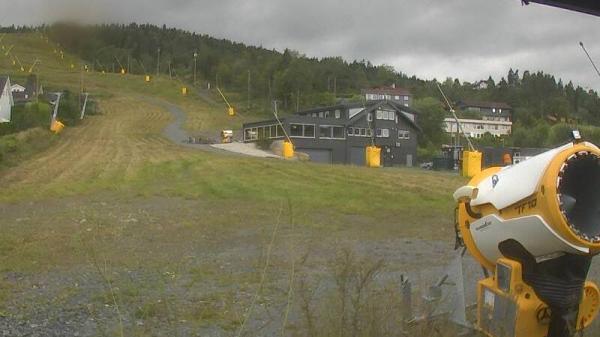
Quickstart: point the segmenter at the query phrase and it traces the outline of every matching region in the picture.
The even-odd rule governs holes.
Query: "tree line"
[[[560,123],[594,125],[600,125],[600,99],[596,91],[583,88],[569,81],[565,84],[562,80],[541,71],[522,71],[510,69],[498,82],[491,77],[483,81],[485,89],[459,79],[427,80],[408,75],[388,65],[375,65],[365,60],[347,61],[340,57],[313,58],[287,48],[282,52],[194,33],[178,29],[146,24],[111,24],[87,26],[63,23],[34,28],[42,31],[68,51],[77,55],[98,69],[118,72],[123,65],[130,73],[140,74],[169,73],[189,83],[193,82],[194,66],[196,64],[197,85],[217,85],[237,94],[240,101],[247,99],[267,110],[272,100],[279,100],[283,109],[289,111],[334,103],[340,99],[359,100],[361,89],[395,84],[410,90],[415,99],[415,107],[421,110],[420,123],[425,132],[420,138],[421,146],[436,146],[448,140],[441,130],[446,108],[441,102],[437,87],[439,83],[451,101],[470,100],[505,102],[513,107],[514,134],[502,140],[483,140],[489,143],[493,141],[524,146],[541,144],[545,128]],[[12,31],[32,31],[31,27],[6,28]]]

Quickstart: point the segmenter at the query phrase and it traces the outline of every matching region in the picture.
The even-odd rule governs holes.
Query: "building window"
[[[324,114],[324,118],[329,118],[330,116],[330,112],[329,111],[325,111]]]
[[[344,139],[344,127],[334,126],[332,128],[332,134],[333,134],[332,138],[337,139]]]
[[[277,125],[276,128],[276,136],[279,137],[283,137],[285,134],[283,129],[281,125]]]
[[[315,136],[315,126],[312,124],[290,124],[290,137],[309,138],[314,138]]]
[[[495,113],[496,111],[496,109],[494,108],[492,108],[492,112]]]
[[[376,136],[381,138],[385,138],[389,137],[389,129],[376,129]]]
[[[398,130],[398,138],[401,139],[410,139],[410,132],[406,130]]]
[[[347,132],[348,135],[350,136],[354,134],[354,128],[352,127],[348,127]]]
[[[407,107],[410,105],[408,103],[404,103],[404,106]]]
[[[367,116],[367,120],[368,122],[372,122],[373,121],[373,117],[372,113],[368,113]]]
[[[340,119],[341,117],[341,111],[339,110],[335,110],[335,117],[336,119]]]
[[[323,115],[323,111],[322,111],[318,113],[319,117],[319,118],[323,118],[324,116]]]
[[[317,116],[318,118],[318,114],[316,113],[312,113],[312,117],[316,118]]]
[[[360,131],[360,136],[366,136],[366,130],[365,128],[361,128]]]
[[[376,113],[376,119],[380,120],[383,119],[383,112],[381,110],[377,110]]]
[[[395,98],[395,100],[400,100],[400,96],[396,95]]]
[[[367,137],[372,137],[372,129],[368,128],[370,129],[366,129],[366,133]]]
[[[345,139],[344,134],[344,127],[340,126],[328,126],[324,125],[326,126],[320,126],[319,129],[319,138],[326,139]]]
[[[404,101],[408,101],[409,97],[408,96],[404,96]]]
[[[244,140],[247,141],[257,140],[257,132],[256,128],[246,128],[244,131]]]

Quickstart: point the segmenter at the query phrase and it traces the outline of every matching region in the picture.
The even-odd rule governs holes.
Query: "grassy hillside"
[[[397,289],[397,274],[407,272],[426,280],[437,277],[436,271],[449,259],[453,240],[451,192],[465,181],[455,175],[408,169],[372,169],[259,159],[188,149],[168,141],[161,133],[172,118],[156,101],[165,100],[178,105],[191,116],[189,126],[202,131],[238,125],[242,119],[228,119],[223,108],[211,105],[195,94],[183,98],[179,93],[180,84],[163,76],[148,84],[138,75],[84,73],[84,84],[99,100],[101,114],[87,117],[80,126],[68,127],[48,145],[46,150],[24,156],[18,165],[0,170],[0,276],[0,327],[16,335],[35,332],[47,335],[126,336],[212,334],[270,335],[281,328],[283,306],[288,302],[289,279],[300,297],[291,301],[289,333],[303,334],[301,290],[321,292],[321,300],[314,304],[314,312],[336,308],[332,275],[337,269],[339,252],[350,251],[356,258],[353,270],[358,274],[375,260],[384,260],[387,266],[380,271],[391,288]],[[5,36],[2,44],[15,45],[14,52],[23,62],[42,61],[38,70],[45,88],[77,90],[81,73],[69,70],[77,60],[67,54],[63,61],[53,51],[54,47],[35,34]],[[0,55],[0,71],[18,80],[22,75],[4,55]],[[239,329],[246,317],[249,322],[243,334]],[[313,324],[329,326],[324,317]],[[398,298],[390,292],[378,292],[388,298]]]

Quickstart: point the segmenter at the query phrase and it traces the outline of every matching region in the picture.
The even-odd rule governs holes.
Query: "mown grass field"
[[[188,149],[167,141],[161,132],[171,119],[168,112],[144,97],[154,97],[180,106],[190,116],[189,129],[211,132],[226,127],[239,128],[241,118],[229,119],[222,110],[192,94],[183,98],[179,92],[181,84],[163,76],[146,85],[141,76],[84,73],[85,87],[99,99],[100,113],[56,136],[45,135],[52,141],[45,150],[26,154],[18,165],[0,170],[0,275],[0,326],[18,334],[40,330],[45,335],[106,335],[129,336],[164,335],[236,335],[246,316],[250,322],[242,335],[255,335],[268,320],[270,328],[280,329],[282,305],[289,302],[288,281],[297,282],[301,276],[326,275],[339,250],[348,249],[365,261],[380,259],[388,262],[387,273],[416,272],[425,266],[443,266],[454,243],[452,191],[465,181],[456,175],[409,169],[373,169],[260,159]],[[68,69],[78,61],[67,55],[63,61],[53,51],[54,47],[36,35],[7,35],[1,44],[10,45],[24,64],[40,58],[39,73],[45,87],[78,89],[81,73]],[[18,80],[22,74],[0,53],[0,73],[7,73]],[[298,301],[292,301],[294,322],[302,321]],[[266,279],[260,277],[266,261],[270,261]],[[248,310],[258,297],[258,309]]]

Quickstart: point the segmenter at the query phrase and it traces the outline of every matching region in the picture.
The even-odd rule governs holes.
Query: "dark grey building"
[[[373,144],[381,147],[381,161],[383,166],[414,165],[416,160],[417,137],[421,130],[417,124],[418,113],[414,110],[396,102],[384,100],[385,101],[369,101],[365,103],[345,104],[302,111],[280,119],[285,130],[294,144],[296,151],[307,153],[313,161],[327,163],[337,163],[359,165],[365,165],[365,152],[366,146]],[[265,121],[243,124],[244,142],[255,142],[263,140],[273,140],[284,139],[285,135],[282,128],[276,120]]]

